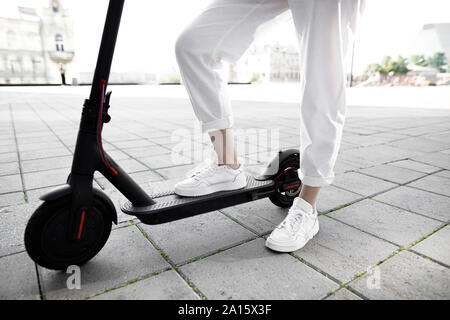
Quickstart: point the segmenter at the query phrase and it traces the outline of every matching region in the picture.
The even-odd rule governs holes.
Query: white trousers
[[[233,127],[233,115],[227,91],[227,84],[221,75],[222,59],[231,63],[236,62],[244,53],[253,41],[258,27],[291,10],[300,46],[301,107],[300,128],[300,162],[299,177],[306,186],[326,186],[334,180],[334,168],[340,145],[346,110],[345,91],[345,62],[349,35],[355,28],[357,16],[362,7],[361,0],[214,0],[182,33],[177,40],[175,48],[177,60],[183,81],[187,89],[195,114],[200,122],[203,132]]]

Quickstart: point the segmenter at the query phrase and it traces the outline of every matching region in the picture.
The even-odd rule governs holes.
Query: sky
[[[174,45],[177,36],[211,0],[197,0],[193,1],[179,0],[126,0],[113,65],[113,71],[123,72],[130,71],[158,72],[167,70],[175,66]],[[369,63],[378,62],[386,55],[396,56],[402,54],[407,56],[415,51],[414,40],[424,23],[450,22],[450,0],[367,0],[366,10],[359,26],[359,33],[355,47],[354,69],[356,74],[361,73]],[[74,24],[75,36],[76,66],[81,71],[90,71],[94,69],[108,2],[107,0],[62,0],[63,6],[69,9]],[[282,44],[296,44],[297,40],[292,19],[287,19],[264,33],[255,40],[256,44],[272,44],[278,42]],[[8,0],[3,6],[21,6],[40,7],[48,4],[49,0]]]

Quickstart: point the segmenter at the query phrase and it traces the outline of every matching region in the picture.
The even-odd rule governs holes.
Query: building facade
[[[270,58],[270,81],[275,82],[300,82],[300,74],[299,53],[297,49],[292,46],[282,47],[277,45],[272,48]]]
[[[257,82],[261,83],[272,82],[296,82],[300,81],[300,75],[299,52],[294,46],[281,46],[277,44],[275,45],[266,45],[262,47],[253,46],[238,62],[230,65],[229,70],[229,82]]]
[[[63,8],[59,0],[51,0],[46,8],[34,8],[16,7],[11,10],[0,11],[0,84],[40,84],[61,83],[61,72],[65,74],[66,81],[70,83],[72,68],[72,63],[74,58],[73,25],[67,10]]]

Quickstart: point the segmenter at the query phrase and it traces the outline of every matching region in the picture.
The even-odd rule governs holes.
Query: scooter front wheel
[[[299,168],[299,157],[296,155],[292,155],[286,159],[280,164],[275,184],[276,192],[269,197],[270,201],[277,206],[283,208],[288,208],[292,206],[294,199],[298,196],[301,191],[302,183],[298,177],[297,171]]]
[[[93,206],[84,216],[83,223],[82,236],[78,239],[72,239],[68,234],[70,228],[68,228],[71,200],[70,195],[56,200],[43,202],[36,210],[28,221],[25,232],[25,248],[30,257],[39,265],[48,269],[61,270],[66,270],[69,265],[82,265],[91,259],[102,249],[109,237],[112,225],[111,216],[108,209],[98,196],[94,196]]]

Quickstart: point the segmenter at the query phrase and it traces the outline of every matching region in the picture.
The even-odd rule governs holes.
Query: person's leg
[[[289,4],[298,35],[301,49],[301,84],[303,91],[301,105],[300,164],[299,175],[303,182],[303,188],[299,196],[315,207],[316,200],[321,187],[330,184],[334,178],[334,168],[340,145],[346,110],[345,91],[345,61],[348,43],[349,29],[354,27],[359,0],[324,0],[320,1],[306,0],[289,0]]]
[[[282,252],[291,252],[302,248],[319,230],[319,224],[316,207],[317,198],[321,187],[330,184],[334,177],[334,165],[338,154],[345,117],[345,80],[344,63],[347,46],[348,32],[355,16],[354,11],[358,9],[359,0],[289,0],[289,4],[301,46],[301,85],[303,93],[301,104],[300,143],[300,167],[298,174],[303,183],[299,197],[295,199],[287,217],[283,221],[271,234],[266,241],[266,246],[274,250]]]
[[[233,169],[237,169],[240,165],[238,162],[236,150],[234,143],[234,138],[231,127],[227,129],[218,130],[214,131],[210,131],[209,135],[218,159],[218,165],[227,165]]]
[[[200,122],[203,132],[209,132],[214,148],[218,155],[218,164],[226,164],[232,167],[238,166],[232,131],[233,121],[233,116],[229,98],[227,92],[227,85],[221,73],[223,60],[233,63],[239,59],[254,39],[256,30],[261,24],[274,18],[288,9],[287,0],[216,0],[205,9],[183,32],[179,37],[176,43],[176,55],[182,78],[187,90],[196,116]]]
[[[223,65],[222,60],[232,63],[237,61],[253,41],[258,27],[264,23],[273,19],[288,9],[287,0],[215,0],[181,34],[176,43],[176,55],[182,78],[189,95],[196,116],[200,122],[203,133],[208,131],[217,155],[217,164],[206,162],[188,173],[186,178],[175,185],[175,193],[182,196],[197,196],[209,194],[218,191],[239,189],[246,186],[246,178],[242,165],[238,164],[234,138],[232,133],[233,117],[230,102],[227,92],[227,83],[222,75]]]

